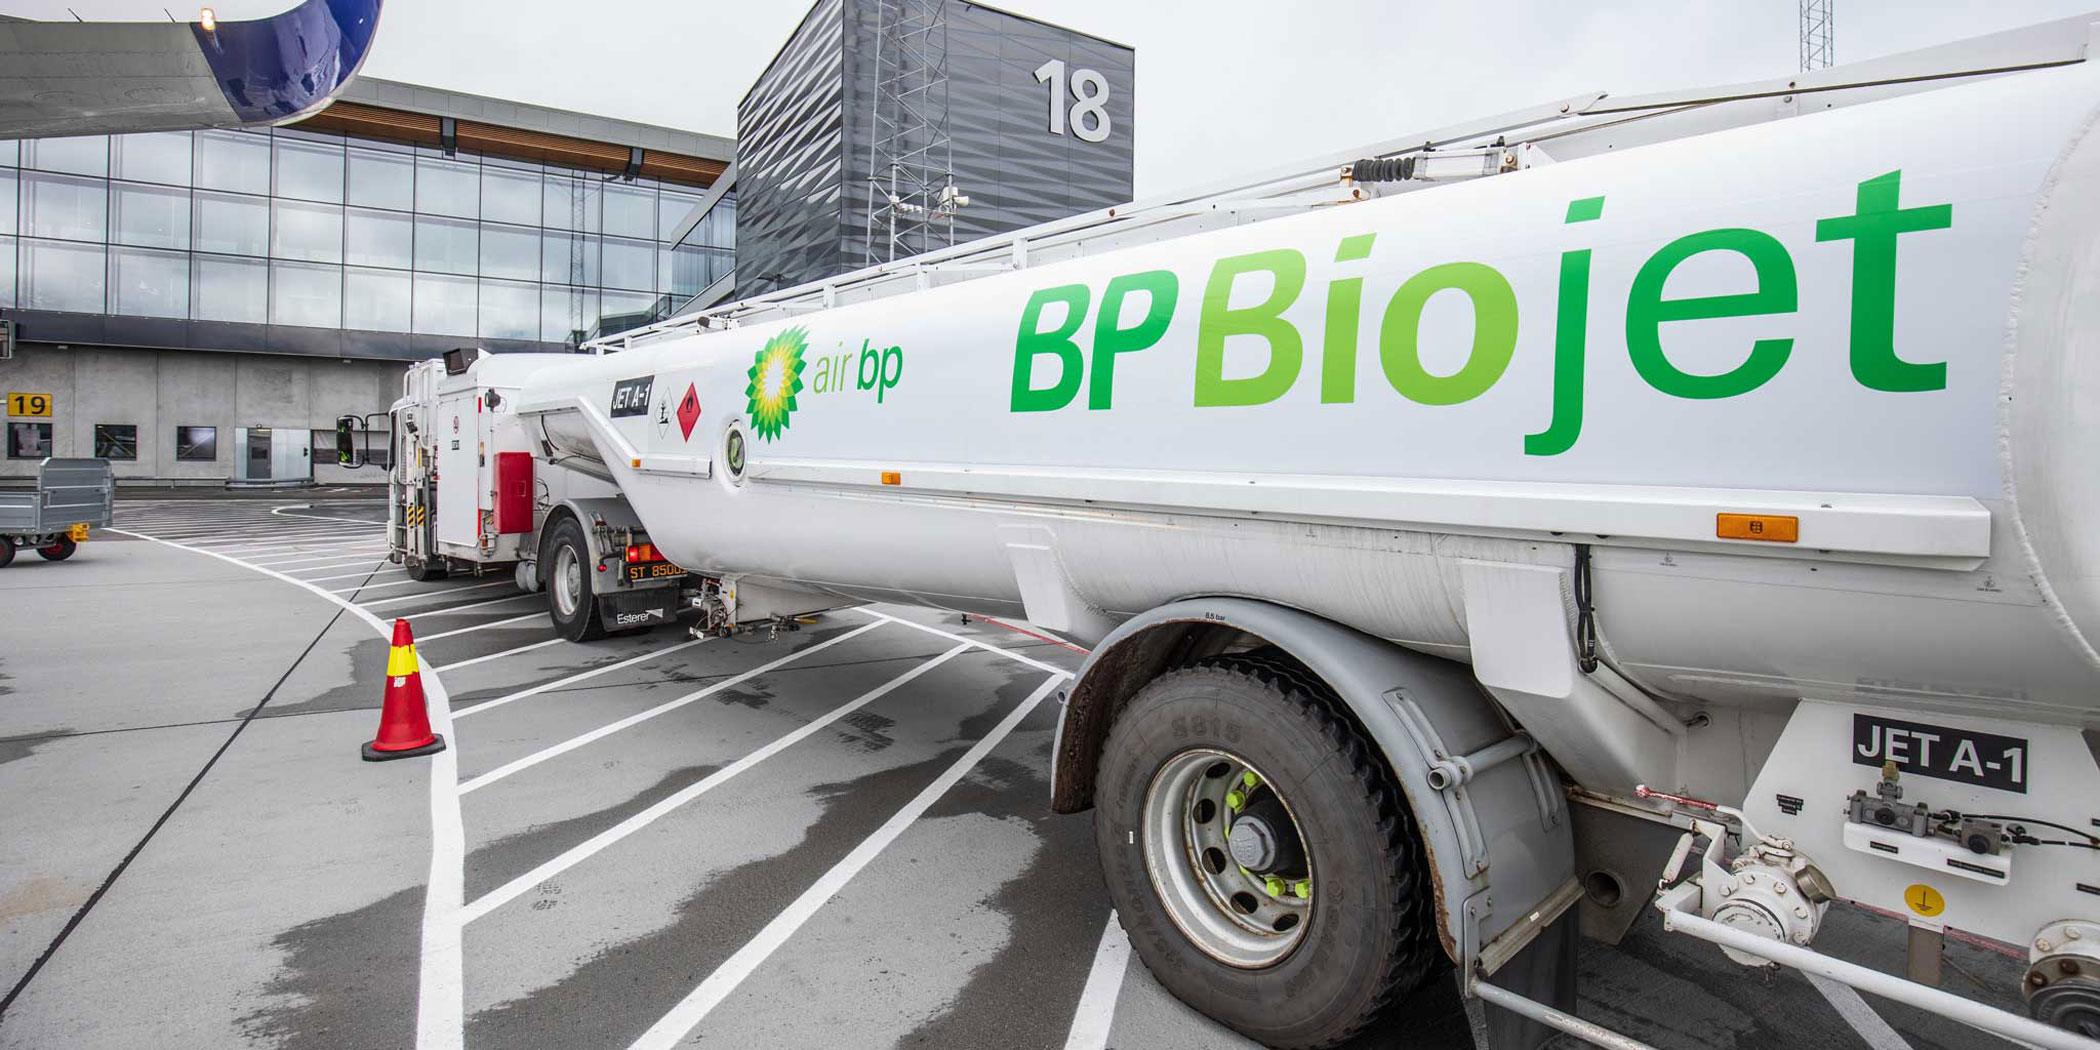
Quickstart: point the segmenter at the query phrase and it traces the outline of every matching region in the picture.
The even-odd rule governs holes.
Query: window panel
[[[344,148],[341,144],[298,140],[279,137],[274,140],[275,170],[275,192],[276,196],[331,203],[342,203],[344,196]]]
[[[177,426],[175,435],[176,447],[176,459],[180,461],[211,461],[217,459],[216,446],[216,428],[211,426]]]
[[[194,250],[206,252],[258,256],[266,254],[269,237],[269,205],[267,199],[201,191],[194,194],[192,234]]]
[[[407,214],[351,208],[345,218],[345,261],[354,265],[392,267],[406,270],[413,265],[414,220]]]
[[[654,289],[655,283],[656,250],[653,242],[628,240],[609,236],[604,239],[602,251],[602,283],[605,287],[645,291]]]
[[[701,199],[702,195],[666,190],[662,191],[659,203],[657,239],[667,242],[673,237],[684,220]]]
[[[16,304],[16,272],[17,246],[16,239],[11,237],[0,237],[0,308],[13,308]]]
[[[25,172],[21,194],[22,232],[28,235],[100,242],[106,239],[107,183],[99,179]]]
[[[416,162],[416,212],[472,218],[478,215],[479,191],[479,165],[420,156]]]
[[[413,331],[417,333],[462,336],[473,336],[476,331],[476,281],[468,278],[419,273],[414,276]]]
[[[10,235],[18,232],[18,215],[17,208],[19,175],[12,169],[0,169],[0,235]]]
[[[533,280],[538,276],[541,264],[540,230],[485,224],[480,228],[480,275],[487,277]]]
[[[340,206],[281,200],[273,201],[273,225],[272,256],[276,258],[334,263],[341,262],[343,246],[343,210]]]
[[[136,248],[115,247],[110,250],[110,313],[132,316],[183,318],[188,317],[191,282],[189,254],[182,252],[167,252]]]
[[[21,245],[19,304],[26,309],[101,313],[105,306],[106,254],[103,246],[53,241],[24,240]]]
[[[407,211],[413,208],[415,179],[414,161],[412,157],[350,147],[347,157],[347,199],[350,204]]]
[[[271,141],[266,135],[227,131],[198,131],[194,137],[195,183],[196,187],[266,195],[271,189]]]
[[[124,180],[181,186],[190,186],[192,179],[192,138],[189,132],[120,135],[113,138],[112,176]]]
[[[25,140],[23,144],[23,166],[43,171],[95,176],[107,176],[109,160],[109,137],[105,135]]]
[[[0,166],[14,167],[19,165],[19,140],[0,140]]]
[[[532,340],[538,338],[539,316],[539,286],[535,284],[483,280],[480,284],[479,335],[488,338]]]
[[[53,427],[51,423],[9,421],[7,425],[8,435],[7,455],[11,459],[40,460],[52,455],[52,439]]]
[[[660,289],[683,299],[697,294],[726,272],[725,253],[717,249],[682,247],[674,249],[662,249],[659,253],[659,275]]]
[[[351,267],[345,269],[344,315],[343,326],[349,329],[389,332],[409,332],[411,317],[411,278],[409,272],[393,270],[370,270]]]
[[[198,255],[193,257],[192,317],[199,320],[237,322],[261,324],[267,320],[268,290],[268,265],[259,260]]]
[[[132,424],[95,424],[93,429],[94,457],[113,460],[137,460],[137,426]]]
[[[112,241],[123,244],[174,249],[190,248],[191,196],[190,190],[170,187],[112,183]]]
[[[601,238],[591,235],[580,236],[548,230],[543,236],[541,279],[549,283],[594,286],[598,285]],[[574,256],[574,251],[580,239],[582,248],[580,258]]]
[[[536,226],[540,224],[542,204],[539,173],[523,172],[485,166],[482,170],[481,199],[481,217],[487,220]]]
[[[548,173],[544,178],[543,187],[544,212],[542,225],[551,229],[599,231],[601,226],[603,196],[603,184],[595,178],[580,179],[572,175]]]
[[[478,249],[477,244],[478,226],[472,221],[418,216],[415,221],[415,267],[419,270],[467,275],[476,274]]]
[[[588,331],[595,326],[599,303],[599,293],[594,289],[549,285],[542,288],[540,340],[559,343],[570,341],[573,331]]]
[[[270,324],[333,328],[341,327],[343,274],[339,267],[307,263],[278,261],[272,264],[270,282]]]
[[[604,196],[604,231],[609,235],[654,238],[656,229],[656,191],[654,187],[646,187],[614,184],[606,186]]]

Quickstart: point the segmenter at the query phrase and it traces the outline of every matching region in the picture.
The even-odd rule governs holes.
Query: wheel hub
[[[1243,759],[1222,750],[1201,747],[1173,756],[1154,776],[1144,802],[1144,847],[1148,871],[1156,893],[1177,927],[1203,952],[1231,966],[1250,969],[1272,966],[1290,953],[1302,939],[1312,907],[1311,866],[1296,822],[1286,802],[1261,773]]]

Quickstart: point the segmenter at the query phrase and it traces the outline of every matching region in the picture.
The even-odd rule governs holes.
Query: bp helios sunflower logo
[[[807,346],[807,330],[797,325],[772,337],[758,352],[748,373],[747,410],[754,434],[769,442],[779,437],[789,425],[790,417],[797,406],[796,395],[802,391],[803,353]]]

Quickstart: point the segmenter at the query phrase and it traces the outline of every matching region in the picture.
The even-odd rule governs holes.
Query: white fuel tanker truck
[[[1770,83],[1623,100],[1588,94],[1214,191],[1087,215],[720,308],[613,339],[603,355],[537,368],[506,399],[535,457],[612,485],[715,628],[816,606],[887,601],[1022,618],[1092,647],[1062,703],[1051,806],[1093,813],[1106,885],[1138,954],[1171,992],[1275,1047],[1328,1047],[1358,1032],[1447,965],[1487,1004],[1497,1046],[1557,1028],[1620,1047],[1640,1044],[1572,1018],[1571,930],[1615,943],[1646,908],[1743,965],[1791,965],[2039,1047],[2100,1048],[2100,76],[2089,17]],[[2021,946],[2023,1017],[1935,988],[1939,938],[1948,929]],[[1905,978],[1816,951],[1821,918],[1840,899],[1909,919],[1914,952]],[[582,542],[573,510],[541,501],[539,564]],[[572,626],[600,597],[586,572],[555,615]]]

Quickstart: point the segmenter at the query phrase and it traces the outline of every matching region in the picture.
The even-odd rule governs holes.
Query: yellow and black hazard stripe
[[[406,526],[410,528],[421,528],[426,522],[426,508],[419,506],[411,506],[406,509]]]

